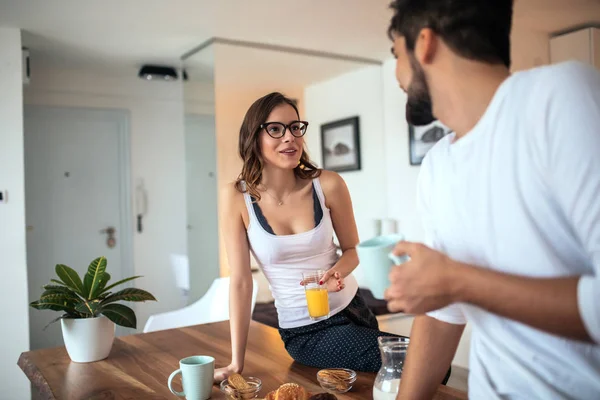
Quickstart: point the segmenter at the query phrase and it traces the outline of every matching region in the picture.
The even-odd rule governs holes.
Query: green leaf
[[[69,288],[64,286],[52,285],[44,285],[43,288],[45,290],[42,295],[53,293],[57,294],[61,293],[67,296],[75,298],[79,298],[76,292]]]
[[[101,301],[105,299],[111,295],[113,293],[111,292],[105,292],[98,296],[97,297],[96,299]]]
[[[135,288],[127,288],[113,294],[102,301],[102,304],[106,304],[113,303],[119,301],[131,301],[135,302],[152,301],[156,301],[156,298],[150,293],[144,290]]]
[[[69,316],[69,314],[64,314],[50,321],[43,329],[43,331],[44,331],[52,324],[62,319],[70,317]]]
[[[80,294],[83,294],[83,284],[79,276],[76,271],[66,265],[58,264],[55,268],[55,272],[62,281],[61,283],[75,291]]]
[[[29,304],[31,307],[39,310],[43,310],[48,309],[56,311],[63,311],[70,312],[75,311],[72,306],[60,301],[35,301]]]
[[[100,302],[96,301],[82,301],[82,302],[78,304],[75,308],[75,310],[83,314],[91,316],[96,316],[98,310],[100,305]]]
[[[111,275],[108,273],[106,272],[102,275],[101,280],[97,292],[98,294],[103,293],[104,289],[111,278]]]
[[[143,276],[132,276],[134,277],[127,278],[117,282],[103,289],[101,293],[102,293],[106,292],[115,287],[126,282],[142,277]]]
[[[64,285],[55,285],[47,284],[42,286],[42,288],[46,290],[67,290],[73,292],[73,290],[69,288]]]
[[[77,303],[79,299],[75,296],[73,296],[63,293],[50,292],[46,291],[48,292],[44,292],[38,301],[41,303],[59,303],[64,304],[68,306],[73,307],[75,303]]]
[[[100,257],[92,261],[84,278],[84,282],[83,286],[84,290],[84,297],[89,300],[95,298],[99,287],[106,269],[107,261],[105,257]]]
[[[130,308],[124,305],[120,304],[109,304],[101,307],[100,312],[116,324],[118,325],[135,329],[137,325],[136,317],[134,311]]]

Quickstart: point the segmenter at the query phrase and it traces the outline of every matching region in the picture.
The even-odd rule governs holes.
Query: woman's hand
[[[341,277],[340,273],[332,270],[329,270],[322,276],[319,282],[320,286],[324,284],[327,288],[328,292],[339,292],[345,288],[344,280],[345,279]],[[301,281],[300,285],[304,286],[306,281]]]
[[[238,374],[242,372],[242,368],[240,368],[232,364],[231,364],[226,367],[216,369],[214,372],[214,383],[219,384],[230,376],[234,374],[239,373]]]
[[[338,272],[331,269],[325,273],[321,279],[320,284],[325,284],[329,292],[339,292],[345,288],[344,280],[341,276],[339,272]]]

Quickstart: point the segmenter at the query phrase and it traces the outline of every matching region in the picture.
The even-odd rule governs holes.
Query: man
[[[600,74],[591,67],[572,62],[510,74],[510,37],[513,3],[509,0],[397,0],[391,5],[395,12],[389,29],[397,62],[396,77],[408,96],[406,115],[410,124],[425,125],[437,118],[454,132],[437,143],[423,161],[418,188],[419,204],[427,237],[425,244],[401,242],[394,253],[410,255],[410,260],[390,273],[391,286],[386,293],[390,310],[417,314],[412,328],[410,344],[398,399],[430,399],[452,360],[466,322],[472,325],[470,360],[469,397],[475,399],[553,399],[557,398],[600,399],[600,200]]]

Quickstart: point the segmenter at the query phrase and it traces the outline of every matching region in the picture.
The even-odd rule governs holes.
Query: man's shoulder
[[[430,149],[422,160],[417,183],[419,191],[427,191],[428,187],[432,185],[433,178],[436,174],[435,171],[438,170],[443,171],[447,170],[446,163],[448,150],[454,139],[454,133],[450,133],[442,138]]]
[[[600,84],[600,74],[593,66],[577,61],[567,61],[556,64],[543,66],[515,73],[513,77],[515,85],[525,90],[531,95],[526,97],[538,105],[544,93],[549,97],[553,97],[558,92],[563,92],[576,91],[586,87],[598,87]]]
[[[446,135],[436,142],[432,147],[427,153],[423,159],[421,165],[421,169],[430,169],[436,164],[441,162],[445,159],[444,155],[447,154],[449,148],[454,140],[455,134],[451,133]]]
[[[547,65],[534,68],[528,71],[534,74],[544,78],[552,77],[573,78],[581,77],[582,75],[586,75],[590,73],[597,73],[596,69],[590,65],[576,60],[572,60],[563,62],[555,64]]]

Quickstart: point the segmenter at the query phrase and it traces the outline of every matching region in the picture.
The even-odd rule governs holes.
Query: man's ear
[[[430,28],[423,28],[419,33],[415,43],[415,49],[414,53],[417,60],[421,65],[425,65],[431,63],[435,57],[436,53],[438,49],[439,42],[439,38],[437,34]]]

